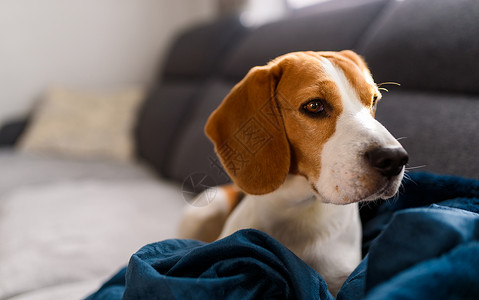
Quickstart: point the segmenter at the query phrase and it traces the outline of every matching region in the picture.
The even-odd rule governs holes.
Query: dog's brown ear
[[[273,62],[266,66],[252,68],[244,79],[237,84],[225,98],[221,104],[210,116],[204,130],[214,144],[217,153],[226,171],[237,186],[249,194],[264,194],[274,191],[283,183],[290,169],[290,150],[279,107],[275,98],[275,89],[281,75],[281,68],[278,63]]]
[[[359,55],[355,52],[350,50],[342,50],[344,51],[340,51],[339,54],[347,58],[356,64],[362,71],[366,71],[369,72],[369,69],[364,59]]]

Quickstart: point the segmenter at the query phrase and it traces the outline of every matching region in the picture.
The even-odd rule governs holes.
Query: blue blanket
[[[365,258],[344,284],[336,298],[341,299],[479,299],[479,202],[479,181],[455,177],[416,173],[405,180],[402,191],[397,198],[362,208]],[[279,243],[264,233],[254,230],[242,230],[224,239],[208,244],[191,240],[168,240],[145,246],[132,256],[128,265],[106,283],[87,300],[109,299],[333,299],[323,279],[312,269]]]

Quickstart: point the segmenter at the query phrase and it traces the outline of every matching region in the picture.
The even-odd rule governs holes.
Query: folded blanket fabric
[[[411,174],[398,198],[382,203],[364,226],[364,237],[369,251],[365,258],[345,283],[338,294],[339,299],[479,299],[479,213],[479,181],[455,177],[417,173]],[[90,296],[88,300],[105,299],[333,299],[322,277],[279,243],[264,233],[254,230],[242,230],[224,239],[208,244],[190,240],[169,240],[145,246],[132,257],[128,266],[101,287],[99,291]]]
[[[436,175],[428,173],[412,173],[407,175],[397,196],[385,202],[381,201],[374,203],[376,204],[366,203],[361,209],[361,216],[363,220],[363,252],[367,253],[370,243],[383,231],[395,212],[408,208],[425,207],[435,203],[439,204],[443,206],[454,207],[474,212],[479,213],[479,181],[474,179],[469,179],[453,176]]]
[[[278,242],[262,232],[255,230],[242,230],[230,236],[210,244],[189,240],[168,240],[146,246],[133,255],[127,269],[124,269],[108,282],[95,294],[87,299],[225,299],[334,299],[327,290],[325,281],[311,268]]]
[[[369,251],[364,259],[345,283],[338,294],[337,299],[479,299],[479,266],[479,215],[479,181],[452,176],[444,176],[425,173],[412,173],[405,179],[398,197],[379,204],[379,207],[373,207],[374,214],[363,225],[363,252]]]

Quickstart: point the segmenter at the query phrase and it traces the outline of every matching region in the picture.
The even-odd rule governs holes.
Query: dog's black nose
[[[365,154],[366,157],[372,167],[377,170],[383,175],[389,178],[393,176],[398,175],[401,171],[403,167],[408,161],[408,155],[406,151],[401,147],[378,147],[367,151]]]

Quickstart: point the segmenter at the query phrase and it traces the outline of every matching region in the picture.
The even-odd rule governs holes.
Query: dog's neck
[[[334,235],[338,232],[343,230],[349,223],[348,219],[357,211],[357,204],[341,205],[330,204],[320,201],[311,188],[307,180],[303,176],[297,175],[288,175],[286,181],[280,188],[273,192],[262,196],[251,196],[256,199],[252,201],[259,216],[269,221],[264,223],[269,227],[264,229],[268,232],[276,232],[276,237],[281,240],[280,236],[286,235],[289,241],[292,236],[296,236],[298,241],[303,240],[317,239],[318,235],[325,237]]]
[[[254,228],[264,231],[281,243],[321,274],[330,285],[331,291],[337,292],[341,284],[360,261],[360,255],[361,229],[357,204],[340,205],[324,203],[317,198],[308,182],[303,176],[295,175],[289,175],[283,185],[278,189],[271,193],[259,196],[247,195],[228,219],[220,237],[224,237],[242,228]]]

